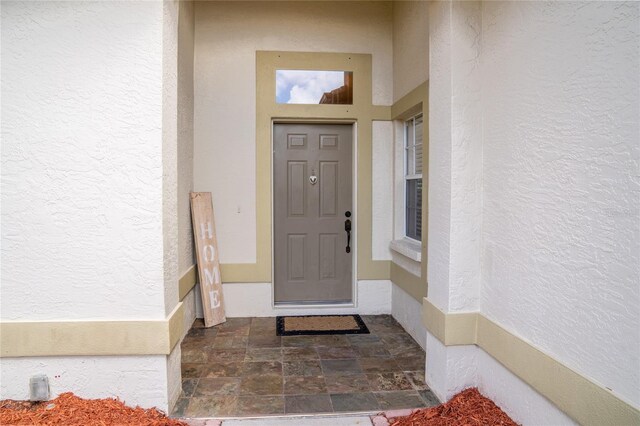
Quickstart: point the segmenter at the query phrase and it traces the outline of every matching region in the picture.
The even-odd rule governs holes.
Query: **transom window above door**
[[[349,105],[353,104],[353,72],[349,71],[295,70],[276,70],[276,102],[280,104],[336,104]]]
[[[404,122],[404,141],[405,163],[404,175],[405,187],[405,236],[414,240],[421,241],[422,233],[422,176],[423,134],[423,118],[422,114],[418,114],[409,119]]]

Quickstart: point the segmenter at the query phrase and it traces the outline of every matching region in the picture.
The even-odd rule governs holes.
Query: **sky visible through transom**
[[[324,93],[329,92],[344,85],[344,71],[320,71],[298,70],[276,70],[276,102],[281,104],[285,103],[294,104],[319,104]]]

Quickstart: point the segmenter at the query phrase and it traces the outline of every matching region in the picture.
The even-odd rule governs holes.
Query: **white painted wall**
[[[178,281],[179,277],[178,264],[178,217],[177,213],[178,197],[178,115],[178,34],[179,4],[177,0],[163,1],[162,62],[163,66],[162,85],[163,94],[162,101],[162,153],[163,219],[162,226],[164,263],[164,295],[165,315],[169,315],[179,301]]]
[[[512,419],[519,424],[546,425],[576,425],[574,421],[563,412],[508,370],[482,349],[477,348],[477,387],[482,394],[489,398],[510,415]]]
[[[163,319],[177,304],[177,266],[175,229],[177,112],[176,90],[176,24],[178,5],[174,2],[3,2],[1,12],[2,104],[2,245],[1,321]],[[70,390],[82,397],[118,396],[129,404],[169,408],[168,381],[179,381],[179,370],[168,368],[167,356],[148,356],[3,358],[0,362],[0,398],[27,399],[29,378],[41,372],[50,376],[53,396]]]
[[[419,302],[401,288],[392,282],[392,305],[391,314],[422,348],[426,349],[426,329],[422,320],[422,303]]]
[[[640,143],[640,3],[595,2],[585,4],[524,2],[500,3],[483,3],[482,62],[483,89],[482,98],[484,144],[483,217],[483,267],[482,312],[489,318],[530,341],[545,352],[640,407],[640,196]]]
[[[177,344],[166,358],[166,383],[167,405],[165,411],[170,412],[173,408],[178,400],[182,392],[181,361],[181,345]]]
[[[640,89],[640,7],[639,3],[493,2],[478,3],[440,2],[430,7],[430,76],[429,299],[446,312],[477,310],[554,358],[636,406],[640,406],[640,286],[640,200],[638,196]],[[524,424],[569,424],[573,422],[481,350],[471,347],[445,347],[432,336],[427,335],[427,380],[438,397],[448,398],[464,384],[476,384],[518,421]]]
[[[163,9],[160,4],[144,2],[111,3],[107,2],[7,2],[2,4],[2,195],[2,297],[0,303],[2,320],[111,319],[163,319],[165,315],[163,280],[163,245],[161,227],[163,217],[162,170],[162,56]]]
[[[428,14],[429,2],[424,0],[416,1],[393,1],[393,97],[394,103],[429,78],[429,19]]]
[[[193,188],[193,170],[194,94],[194,66],[195,7],[193,1],[185,1],[180,3],[178,31],[177,97],[178,103],[177,117],[178,123],[177,172],[178,200],[177,204],[178,252],[179,276],[185,274],[195,262],[189,195]]]
[[[467,388],[477,386],[478,382],[478,363],[477,358],[479,349],[475,345],[463,346],[445,346],[435,337],[431,333],[427,332],[426,339],[426,364],[425,369],[426,381],[430,388],[440,401],[446,402],[454,395]]]
[[[96,398],[117,397],[130,406],[139,405],[146,408],[156,407],[167,412],[167,368],[166,355],[155,356],[100,356],[14,358],[0,358],[0,399],[29,400],[29,378],[35,374],[44,374],[48,376],[53,398],[61,393],[71,391],[82,398]]]
[[[190,1],[180,2],[178,29],[177,98],[178,105],[177,114],[178,133],[177,138],[177,221],[177,255],[179,276],[183,276],[195,262],[189,193],[193,190],[193,131],[194,89],[193,72],[194,50],[195,22],[194,3]],[[183,299],[184,311],[184,333],[188,331],[196,317],[195,294],[193,290]]]
[[[427,280],[429,284],[428,296],[432,303],[446,311],[448,310],[448,294],[450,251],[450,233],[452,197],[451,182],[451,109],[452,105],[451,88],[451,19],[450,2],[433,2],[429,9],[429,115],[429,146],[428,203],[429,207],[428,234],[428,259]]]
[[[256,258],[255,153],[255,95],[256,91],[255,50],[270,50],[369,53],[373,55],[373,103],[381,105],[392,105],[392,7],[390,2],[197,2],[196,8],[195,55],[195,109],[194,188],[199,191],[212,191],[221,262],[226,263],[254,263]]]
[[[474,2],[432,3],[430,11],[431,63],[430,78],[429,215],[428,268],[429,296],[435,304],[446,311],[477,311],[479,304],[480,270],[481,188],[482,166],[482,144],[480,98],[480,33],[481,16],[480,3]]]
[[[428,1],[395,1],[393,5],[393,98],[396,102],[429,78],[429,42]],[[405,191],[404,170],[405,166],[404,129],[402,121],[395,121],[391,125],[393,133],[390,159],[394,164],[394,172],[389,178],[394,189],[387,200],[393,200],[392,239],[401,240],[405,235]],[[426,330],[422,324],[421,304],[393,283],[392,292],[392,315],[419,344],[424,349],[426,345]],[[416,276],[421,276],[421,264],[392,249],[391,260]],[[429,179],[425,171],[424,180]]]
[[[373,121],[372,126],[372,259],[377,260],[391,260],[389,245],[393,237],[393,181],[394,177],[393,156],[393,123],[389,121]]]
[[[364,314],[368,315],[391,314],[392,286],[390,280],[359,280],[357,284],[357,298],[356,305],[352,307],[334,307],[328,306],[296,308],[279,307],[274,308],[272,302],[272,288],[271,283],[235,283],[223,285],[226,317],[268,317],[282,315],[313,315]],[[198,317],[202,317],[201,311]]]

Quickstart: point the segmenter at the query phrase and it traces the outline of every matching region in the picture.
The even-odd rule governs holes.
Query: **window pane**
[[[416,146],[415,165],[415,174],[422,174],[422,153],[423,131],[423,121],[422,116],[418,116],[415,121],[415,142]]]
[[[276,102],[282,104],[353,104],[353,72],[347,71],[320,71],[298,70],[276,70]]]
[[[413,145],[414,145],[414,133],[413,120],[409,120],[405,122],[405,147],[409,147]]]
[[[415,165],[416,161],[415,159],[416,155],[416,151],[414,147],[410,147],[406,149],[406,175],[412,175],[416,174],[416,169]]]
[[[421,235],[422,199],[422,179],[412,179],[406,181],[406,233],[407,237],[417,240],[421,240]]]
[[[414,151],[415,151],[414,160],[414,164],[413,168],[414,170],[414,174],[421,174],[422,172],[422,145],[416,145]]]

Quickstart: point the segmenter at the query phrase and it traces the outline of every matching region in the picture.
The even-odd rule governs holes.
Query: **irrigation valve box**
[[[49,400],[50,396],[50,389],[48,377],[42,374],[40,375],[31,376],[29,384],[30,396],[30,401],[45,401]]]

